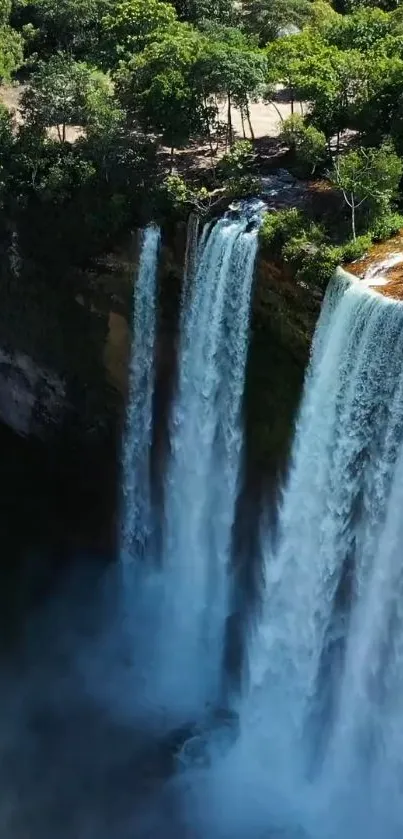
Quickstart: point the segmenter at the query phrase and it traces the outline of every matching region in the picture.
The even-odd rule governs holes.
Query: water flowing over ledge
[[[400,788],[402,773],[402,630],[401,507],[403,499],[402,412],[402,307],[339,272],[328,290],[317,331],[287,479],[279,506],[279,527],[261,525],[261,549],[247,555],[261,571],[253,628],[245,638],[249,672],[237,697],[223,690],[225,667],[220,668],[223,635],[230,636],[228,614],[239,579],[234,570],[233,550],[218,556],[217,546],[228,544],[228,523],[234,496],[220,489],[236,486],[242,435],[234,388],[221,405],[222,372],[231,358],[221,350],[242,312],[221,304],[228,318],[225,333],[213,317],[206,316],[202,334],[185,332],[198,287],[191,260],[187,264],[178,373],[169,431],[178,440],[166,465],[163,527],[154,542],[155,515],[152,492],[139,498],[151,499],[151,516],[138,517],[140,538],[129,538],[129,551],[104,576],[93,566],[79,572],[28,625],[22,654],[13,666],[0,672],[2,718],[0,776],[5,799],[0,818],[6,837],[105,839],[265,839],[401,839],[403,822]],[[190,363],[201,346],[214,371],[211,387],[204,389],[197,434],[179,471],[185,487],[196,487],[201,499],[211,499],[210,518],[187,498],[180,483],[175,491],[213,538],[200,542],[201,550],[173,567],[177,554],[168,544],[168,504],[190,414],[182,400],[183,371],[194,371]],[[240,282],[234,289],[235,254],[246,260],[255,228],[230,215],[225,229],[207,229],[195,262],[200,267],[205,248],[230,248],[220,270],[205,273],[198,303],[209,308],[223,282],[222,294],[249,295],[245,272],[239,271]],[[138,436],[125,466],[149,485],[149,438]],[[147,293],[152,324],[156,298],[156,263],[150,260],[151,272],[137,281],[136,296]],[[153,349],[143,352],[140,381],[154,387]],[[187,518],[176,505],[178,519],[170,532],[180,544],[188,545]],[[148,386],[136,395],[136,410],[150,417]],[[207,440],[211,455],[201,472],[193,467]],[[241,328],[235,358],[242,359],[247,335]],[[142,347],[151,347],[152,331],[136,333]],[[191,631],[181,633],[172,617],[181,606],[179,618]],[[217,428],[204,436],[206,414]],[[211,587],[204,586],[206,562],[212,572]],[[148,232],[149,256],[158,244]],[[205,598],[203,617],[193,608]],[[167,670],[156,666],[165,653]],[[135,503],[142,486],[135,482]],[[200,405],[189,385],[193,405]],[[213,339],[217,350],[208,356]],[[215,509],[229,513],[216,518]],[[216,645],[204,643],[215,635]]]
[[[152,435],[152,403],[154,384],[154,359],[156,335],[156,286],[160,233],[159,227],[150,224],[141,234],[141,247],[137,281],[135,287],[133,338],[129,379],[129,399],[126,422],[125,438],[123,444],[123,491],[121,548],[123,561],[143,553],[146,549],[151,531],[150,451]]]
[[[231,569],[232,531],[238,494],[243,435],[241,412],[247,356],[251,295],[262,202],[251,202],[232,208],[222,219],[206,224],[198,242],[198,225],[192,216],[189,222],[180,321],[177,386],[169,426],[170,450],[164,484],[164,511],[162,527],[152,509],[149,458],[152,420],[153,358],[155,350],[155,313],[158,231],[149,227],[144,235],[136,290],[132,374],[124,452],[123,543],[131,560],[147,616],[149,665],[145,678],[150,703],[176,712],[180,721],[202,714],[209,703],[221,703],[227,622],[231,607],[232,588]]]
[[[361,836],[394,839],[401,835],[403,820],[399,779],[402,773],[403,603],[402,531],[403,475],[403,305],[366,289],[340,269],[329,285],[316,332],[294,442],[289,474],[281,497],[278,533],[263,536],[264,571],[261,604],[249,642],[249,681],[239,702],[240,738],[223,759],[213,755],[211,770],[205,777],[200,816],[204,823],[202,833],[225,837],[262,836],[271,828],[288,837],[304,836],[314,839]]]

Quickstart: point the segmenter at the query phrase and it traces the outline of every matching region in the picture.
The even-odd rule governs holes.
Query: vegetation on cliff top
[[[116,242],[121,233],[159,213],[191,207],[209,210],[222,195],[247,195],[257,190],[260,144],[255,142],[251,106],[256,100],[277,107],[282,130],[274,148],[275,159],[286,152],[288,165],[300,178],[324,177],[340,195],[340,214],[319,233],[309,218],[287,244],[283,257],[295,263],[298,244],[313,266],[332,263],[351,238],[350,252],[358,252],[369,239],[387,236],[400,224],[398,209],[403,142],[403,18],[396,0],[383,0],[379,3],[349,0],[181,0],[170,3],[155,0],[2,0],[0,7],[0,77],[4,82],[14,78],[25,83],[18,122],[2,111],[0,119],[1,210],[4,230],[19,228],[24,249],[37,255],[44,239],[54,241],[59,263],[83,261]],[[285,119],[279,100],[289,101],[291,116]],[[272,221],[266,221],[262,237],[269,243]],[[239,117],[244,138],[236,135],[234,113]],[[178,149],[189,149],[186,165],[177,154]]]

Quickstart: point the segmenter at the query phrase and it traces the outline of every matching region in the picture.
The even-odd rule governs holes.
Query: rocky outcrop
[[[66,385],[62,378],[55,373],[39,365],[29,356],[16,350],[8,352],[0,347],[0,421],[12,429],[17,433],[26,436],[34,436],[46,441],[52,432],[56,433],[70,407],[67,402]]]
[[[270,260],[262,250],[258,255],[251,319],[251,336],[247,370],[245,408],[246,420],[247,456],[249,468],[263,479],[266,484],[275,484],[286,463],[296,415],[301,395],[305,371],[309,358],[311,342],[320,309],[322,294],[315,290],[297,282],[284,264]]]

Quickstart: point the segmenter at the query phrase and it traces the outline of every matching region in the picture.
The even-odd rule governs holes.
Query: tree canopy
[[[381,215],[390,211],[390,204],[397,191],[402,172],[402,162],[389,144],[384,144],[378,148],[361,148],[349,152],[345,155],[334,159],[331,176],[334,184],[341,192],[345,201],[351,212],[351,223],[353,239],[356,239],[356,228],[357,212],[363,209],[370,214]]]
[[[164,37],[174,27],[177,20],[176,12],[172,4],[155,0],[118,0],[102,20],[103,38],[103,44],[106,62],[112,66],[116,65],[120,59],[129,57],[134,53],[139,53],[149,45]]]
[[[84,128],[105,118],[105,111],[111,103],[111,89],[109,80],[100,72],[63,54],[57,54],[48,61],[39,63],[36,71],[32,77],[31,83],[24,92],[21,103],[22,112],[27,123],[39,129],[56,128],[61,141],[66,141],[66,126],[79,126]]]
[[[300,29],[309,21],[312,9],[311,0],[250,0],[243,5],[243,21],[247,31],[258,36],[259,42],[262,46],[276,39],[278,35],[289,30],[291,34],[294,28]]]
[[[0,0],[0,80],[22,83],[19,119],[0,111],[1,204],[19,213],[37,211],[38,201],[48,224],[56,223],[54,209],[58,201],[72,231],[80,219],[88,240],[100,247],[101,236],[144,219],[151,203],[156,213],[172,199],[172,207],[199,206],[206,195],[221,190],[240,195],[257,188],[255,176],[260,166],[285,165],[299,178],[325,178],[343,207],[340,228],[362,244],[365,231],[390,231],[396,227],[403,142],[403,13],[395,0],[139,0]],[[255,142],[253,104],[278,109],[279,133]],[[300,247],[304,236],[313,236],[315,247],[322,247],[316,227],[292,233],[287,259]]]

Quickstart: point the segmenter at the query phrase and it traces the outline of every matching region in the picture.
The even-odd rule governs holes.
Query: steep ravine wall
[[[13,620],[33,594],[46,588],[53,575],[76,555],[112,557],[114,546],[114,515],[117,479],[118,418],[123,414],[123,398],[108,375],[108,342],[111,304],[103,308],[98,303],[99,291],[84,299],[79,292],[79,277],[70,285],[62,285],[58,277],[44,278],[29,265],[16,277],[3,264],[0,291],[0,452],[3,478],[0,490],[0,529],[2,540],[0,569],[0,637],[7,637],[13,630]],[[85,277],[86,287],[93,278]]]
[[[256,265],[256,273],[251,318],[251,332],[245,392],[245,415],[248,465],[269,485],[275,485],[286,463],[296,414],[301,395],[305,371],[308,362],[312,337],[320,309],[322,294],[297,283],[284,265],[271,261],[264,252],[259,252]]]
[[[30,278],[3,287],[0,321],[0,448],[7,473],[13,476],[9,491],[0,493],[0,521],[15,509],[29,523],[20,551],[27,545],[43,555],[45,542],[50,564],[58,566],[75,554],[114,556],[119,493],[120,441],[124,418],[130,345],[133,293],[138,240],[135,234],[124,249],[80,277],[74,277],[70,289],[55,288],[53,294]],[[312,337],[320,306],[320,295],[298,284],[282,267],[259,252],[256,267],[244,406],[246,435],[244,466],[244,488],[240,502],[240,543],[244,511],[264,496],[275,491],[286,460]],[[186,225],[174,224],[164,227],[159,273],[158,338],[156,365],[155,417],[152,461],[156,501],[162,500],[161,474],[168,449],[168,416],[176,379],[178,320],[186,238]],[[7,530],[11,543],[15,525]],[[32,495],[37,497],[32,511]],[[14,544],[13,557],[19,550]]]

